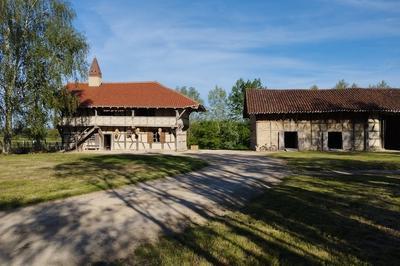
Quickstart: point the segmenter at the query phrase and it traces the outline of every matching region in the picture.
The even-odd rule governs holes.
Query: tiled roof
[[[67,83],[67,89],[78,96],[82,107],[122,107],[145,108],[190,108],[202,110],[205,108],[193,100],[172,89],[168,88],[157,82],[132,82],[130,83],[103,83],[98,87],[89,87],[87,83]]]
[[[367,112],[371,111],[384,112],[400,112],[400,89],[346,89],[340,90],[336,89],[306,90],[283,90],[261,89],[255,89],[251,90],[247,90],[246,95],[244,115],[247,116],[251,114],[284,114],[307,113],[351,112]]]

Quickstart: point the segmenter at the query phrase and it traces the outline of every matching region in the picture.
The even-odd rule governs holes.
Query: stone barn
[[[400,150],[400,89],[348,89],[340,90],[336,89],[318,90],[287,90],[251,89],[246,91],[244,111],[244,117],[249,118],[251,122],[251,145],[253,149],[261,151],[294,149],[299,150],[318,150],[325,151],[332,150],[363,151]]]

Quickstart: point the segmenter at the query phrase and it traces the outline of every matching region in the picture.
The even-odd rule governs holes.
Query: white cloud
[[[397,74],[400,66],[393,64],[391,69],[371,66],[361,67],[355,62],[339,66],[329,62],[314,61],[311,57],[300,54],[294,55],[288,51],[297,45],[313,44],[325,44],[334,41],[350,42],[354,40],[368,40],[373,38],[396,37],[400,36],[400,20],[396,19],[379,18],[346,20],[324,20],[312,23],[303,18],[296,23],[290,25],[259,23],[255,26],[242,23],[228,25],[224,24],[200,23],[191,22],[192,14],[173,12],[167,16],[163,10],[153,10],[146,12],[140,9],[136,10],[124,9],[123,5],[100,4],[90,7],[96,19],[96,23],[87,22],[86,26],[89,36],[94,36],[91,40],[92,48],[92,55],[97,55],[106,80],[157,80],[171,87],[179,85],[193,86],[199,89],[205,99],[207,91],[217,84],[229,89],[237,78],[262,78],[268,87],[309,87],[313,84],[317,84],[321,87],[332,87],[338,79],[344,78],[350,82],[354,81],[364,86],[383,79],[400,84],[400,79]],[[97,22],[101,24],[98,29],[94,26]],[[106,30],[104,34],[100,33],[99,28]],[[342,0],[348,2],[361,2],[353,0]],[[235,13],[235,19],[240,20],[239,15]],[[244,21],[250,19],[246,15]],[[90,33],[92,28],[97,29]]]

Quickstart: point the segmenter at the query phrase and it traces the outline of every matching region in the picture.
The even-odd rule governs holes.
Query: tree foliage
[[[359,86],[355,83],[353,82],[351,86],[349,87],[354,89],[355,88],[359,88]]]
[[[176,87],[176,91],[177,91],[190,98],[194,100],[200,104],[204,105],[204,102],[196,88],[192,87],[180,86],[182,87]]]
[[[343,79],[341,80],[339,80],[335,86],[334,89],[345,89],[349,87],[349,84]]]
[[[196,88],[192,87],[180,86],[182,87],[176,87],[176,91],[188,97],[202,105],[204,105],[204,101],[201,97],[199,92],[198,92]],[[204,118],[204,113],[194,112],[192,112],[190,118],[191,116],[191,120],[196,121]]]
[[[261,80],[258,79],[245,81],[239,78],[236,82],[228,96],[226,90],[218,86],[211,90],[208,95],[208,99],[207,114],[203,116],[203,119],[192,122],[188,133],[188,145],[198,145],[203,149],[249,149],[250,145],[250,123],[248,119],[243,119],[243,109],[244,93],[246,89],[255,88],[262,88]],[[187,94],[184,89],[182,93]]]
[[[310,88],[310,90],[317,90],[320,88],[318,86],[314,84],[314,86],[313,84]]]
[[[262,83],[260,79],[249,80],[245,81],[242,79],[238,79],[240,80],[237,80],[234,86],[233,86],[228,98],[228,103],[230,111],[230,117],[236,120],[241,120],[243,115],[244,102],[244,98],[246,89],[256,89],[261,88],[263,87]]]
[[[375,85],[369,85],[369,88],[387,89],[391,88],[391,86],[384,80],[381,81]]]
[[[199,145],[200,148],[205,149],[248,149],[250,145],[250,130],[249,121],[217,120],[203,120],[201,121],[196,121],[191,124],[190,132],[188,142],[189,145]]]
[[[0,0],[0,116],[4,126],[4,142],[3,151],[8,153],[11,143],[13,120],[21,120],[26,124],[31,136],[39,142],[44,138],[49,119],[53,114],[52,109],[61,105],[58,97],[63,89],[63,83],[68,79],[76,79],[86,75],[87,66],[86,61],[86,56],[88,49],[85,39],[72,25],[75,14],[67,2],[60,0]]]
[[[209,119],[220,120],[224,120],[228,118],[227,92],[222,88],[217,86],[215,88],[209,91],[208,98],[208,113],[207,118]]]

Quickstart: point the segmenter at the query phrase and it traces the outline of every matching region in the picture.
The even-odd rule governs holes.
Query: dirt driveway
[[[181,230],[190,223],[202,223],[210,216],[223,214],[227,207],[239,206],[262,190],[278,182],[286,173],[286,169],[282,162],[254,152],[202,151],[203,152],[183,154],[202,158],[210,162],[210,166],[199,171],[113,190],[98,192],[23,208],[10,212],[0,212],[0,265],[72,265],[113,260],[128,255],[140,242],[155,240],[160,233],[169,233]]]

